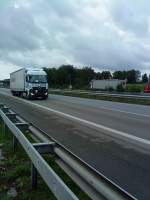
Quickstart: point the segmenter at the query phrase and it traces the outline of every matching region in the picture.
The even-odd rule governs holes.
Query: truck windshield
[[[28,78],[28,82],[33,83],[47,83],[47,76],[45,75],[29,75]]]

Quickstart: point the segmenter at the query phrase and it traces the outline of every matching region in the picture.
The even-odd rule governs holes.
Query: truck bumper
[[[34,89],[30,90],[30,97],[33,98],[37,98],[41,97],[46,99],[48,96],[48,90],[44,89],[43,90],[41,89],[37,89],[33,90]]]

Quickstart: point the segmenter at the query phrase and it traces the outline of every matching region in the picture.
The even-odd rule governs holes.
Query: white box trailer
[[[10,88],[13,95],[21,96],[25,96],[29,99],[34,98],[41,97],[45,99],[48,97],[48,87],[47,76],[44,70],[43,69],[35,68],[22,68],[10,74]]]
[[[19,92],[23,92],[25,89],[25,68],[23,68],[10,74],[10,85],[11,91],[16,92],[16,93]]]
[[[126,85],[126,80],[112,79],[107,79],[105,80],[92,80],[90,84],[92,90],[93,89],[98,89],[105,90],[110,88],[114,88],[112,89],[116,90],[118,85],[122,85],[124,88]]]

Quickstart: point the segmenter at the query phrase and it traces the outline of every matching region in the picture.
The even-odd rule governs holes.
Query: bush
[[[117,87],[117,91],[120,92],[124,92],[125,89],[124,88],[122,85],[123,84],[119,84]]]
[[[114,91],[113,87],[109,87],[108,90],[110,92]]]
[[[127,87],[127,92],[141,92],[141,88],[137,85],[130,85],[130,87]]]

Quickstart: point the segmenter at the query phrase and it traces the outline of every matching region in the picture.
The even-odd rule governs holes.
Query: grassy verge
[[[145,105],[150,105],[150,100],[142,99],[131,99],[123,97],[119,97],[103,96],[97,95],[91,94],[93,95],[88,94],[84,94],[71,92],[57,91],[50,91],[50,94],[54,94],[61,95],[69,96],[78,97],[92,99],[101,100],[110,101],[124,103],[136,104]]]
[[[5,157],[4,162],[0,162],[0,199],[3,200],[8,200],[12,199],[19,200],[48,200],[46,199],[54,200],[56,199],[52,193],[39,175],[38,180],[38,189],[36,190],[31,190],[30,173],[31,163],[28,157],[25,152],[21,146],[22,145],[18,145],[17,150],[18,151],[14,154],[12,150],[12,135],[11,133],[8,129],[5,136],[5,138],[2,134],[2,126],[0,122],[0,144],[3,143],[2,150],[4,157]],[[78,198],[82,200],[83,199],[88,200],[89,198],[86,194],[81,191],[80,189],[70,178],[56,163],[54,159],[49,157],[50,156],[46,156],[46,159],[54,170],[64,181],[70,188],[78,197]],[[18,195],[14,198],[8,196],[8,192],[12,187],[16,189]]]
[[[148,84],[146,83],[138,83],[130,84],[128,83],[125,90],[127,92],[143,92],[144,91],[144,87]]]

